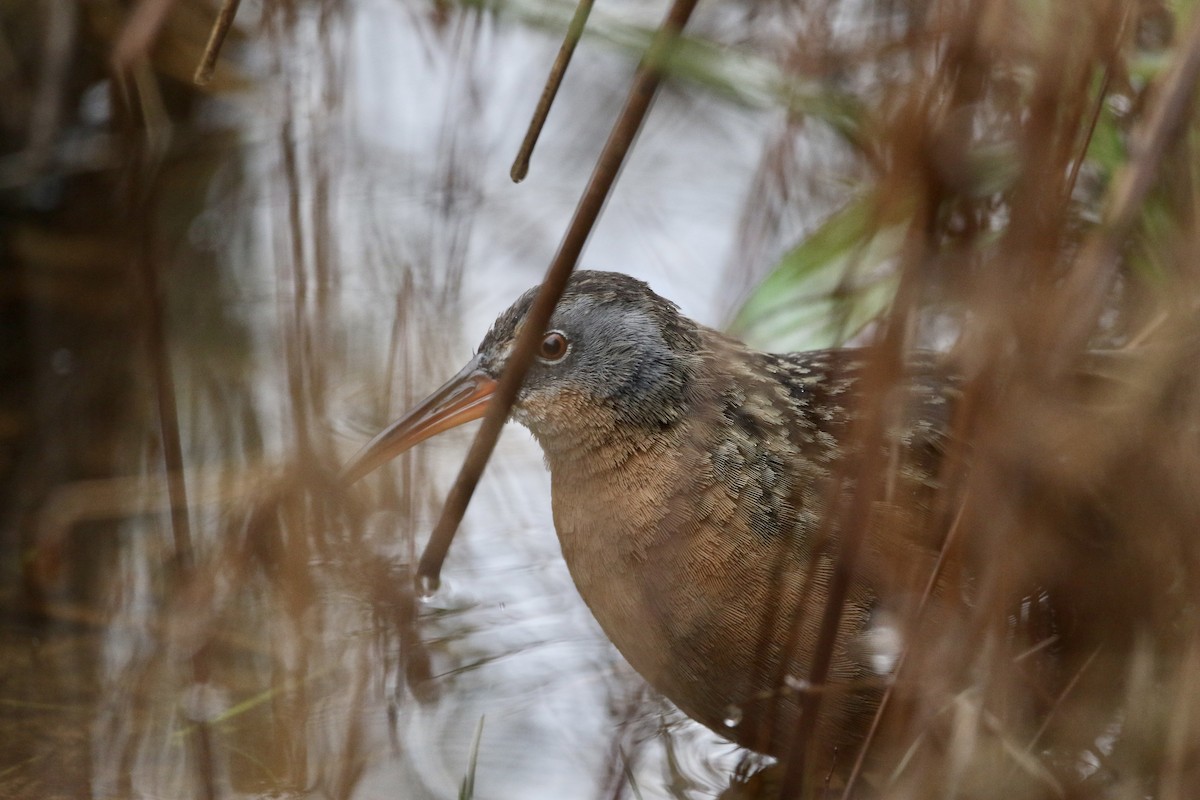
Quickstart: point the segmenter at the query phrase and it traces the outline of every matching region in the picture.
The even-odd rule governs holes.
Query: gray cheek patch
[[[599,398],[618,402],[622,399],[653,396],[669,376],[673,356],[658,327],[646,313],[639,311],[619,311],[613,306],[598,305],[588,299],[576,304],[563,315],[564,328],[588,331],[588,341],[577,343],[575,372],[588,377],[588,390]]]

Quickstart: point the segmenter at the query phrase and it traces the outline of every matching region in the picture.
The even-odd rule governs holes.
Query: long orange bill
[[[437,434],[483,416],[498,383],[480,368],[476,357],[454,377],[401,418],[377,435],[361,449],[342,469],[341,479],[346,486],[353,483],[417,444]]]

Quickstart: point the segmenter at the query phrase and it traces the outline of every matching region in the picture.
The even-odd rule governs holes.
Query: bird
[[[569,278],[509,417],[528,428],[544,453],[550,476],[553,519],[563,556],[577,590],[608,638],[636,671],[687,715],[739,745],[774,756],[786,752],[799,721],[825,600],[835,568],[839,532],[830,520],[831,508],[854,489],[845,466],[863,449],[856,432],[868,359],[864,349],[842,348],[783,354],[763,352],[691,319],[642,281],[623,273],[583,270]],[[815,735],[827,760],[845,762],[860,742],[903,646],[903,620],[944,539],[935,508],[957,386],[936,355],[925,353],[910,358],[897,402],[890,403],[880,454],[889,474],[872,506],[870,530],[842,612]],[[422,440],[483,415],[537,292],[535,286],[500,314],[465,367],[451,380],[365,445],[343,468],[351,484]]]

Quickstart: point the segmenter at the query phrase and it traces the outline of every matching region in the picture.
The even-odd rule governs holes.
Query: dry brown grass
[[[903,224],[897,295],[878,327],[879,368],[900,375],[907,350],[922,343],[923,324],[940,315],[951,317],[958,339],[951,352],[964,378],[941,496],[941,515],[954,532],[945,547],[957,573],[910,626],[915,634],[867,761],[868,783],[886,797],[1183,797],[1197,779],[1197,555],[1200,469],[1196,244],[1196,23],[1155,4],[964,2],[910,8],[904,36],[869,43],[864,61],[883,65],[860,142],[871,169],[866,190],[881,220]],[[1150,52],[1167,60],[1149,79],[1139,70]]]

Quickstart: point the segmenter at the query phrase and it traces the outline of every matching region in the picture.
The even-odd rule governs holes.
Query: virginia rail
[[[511,414],[541,443],[552,480],[553,515],[563,554],[578,590],[607,635],[634,668],[689,716],[745,746],[766,753],[781,753],[794,729],[834,563],[837,530],[822,530],[838,465],[854,449],[851,432],[864,364],[860,350],[829,350],[783,355],[761,352],[690,320],[641,281],[619,273],[581,271],[570,279]],[[932,564],[938,546],[928,522],[937,464],[954,390],[929,357],[913,362],[886,438],[888,479],[865,549],[842,619],[816,737],[821,747],[844,754],[860,740],[899,651],[899,599],[913,596],[894,577]],[[367,444],[345,469],[346,480],[356,480],[418,442],[482,415],[534,296],[533,289],[500,315],[465,368],[434,394]]]

